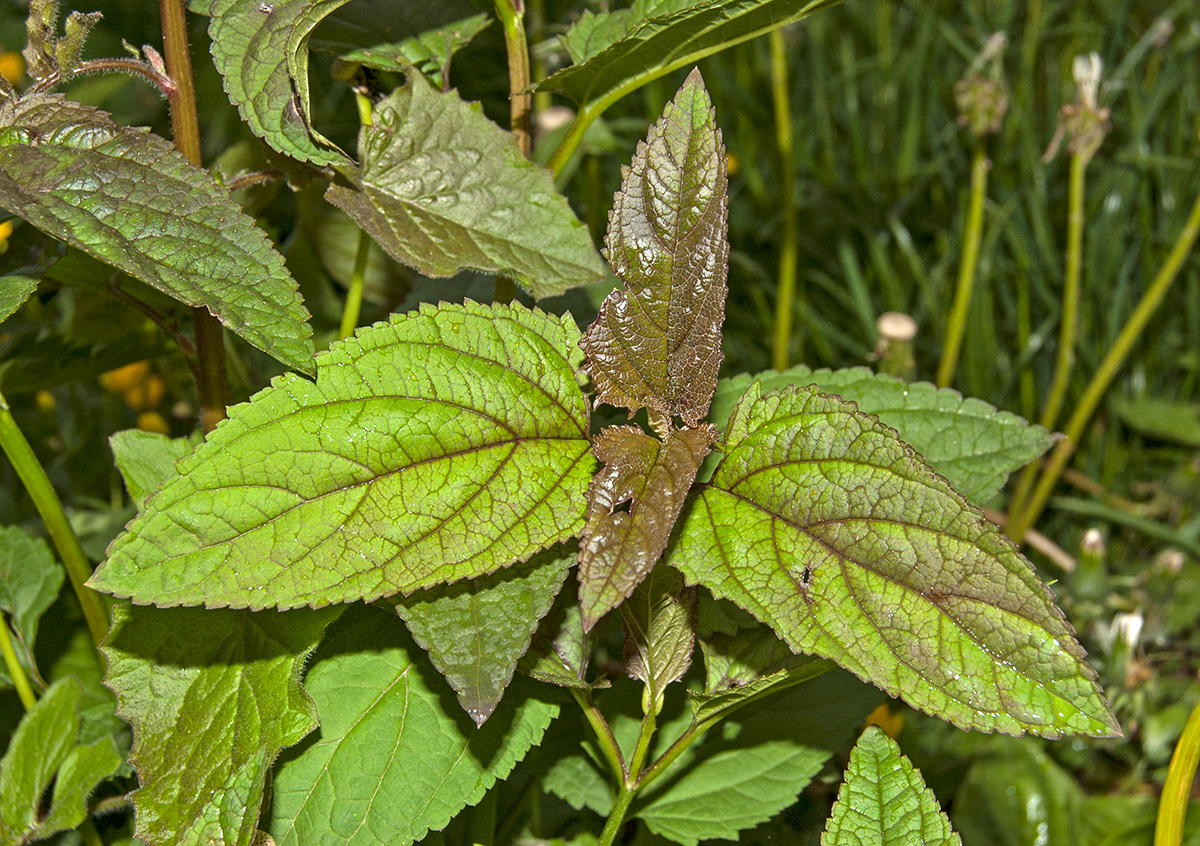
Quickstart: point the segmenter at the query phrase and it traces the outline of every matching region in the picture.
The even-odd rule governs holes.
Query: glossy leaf
[[[578,533],[583,521],[583,495],[594,465],[588,451],[588,409],[578,381],[578,331],[571,320],[520,307],[468,305],[427,307],[366,329],[318,357],[317,383],[286,375],[232,412],[204,444],[178,464],[180,476],[167,483],[114,546],[90,583],[101,589],[142,603],[284,608],[379,598],[496,571]]]
[[[932,791],[927,788],[921,775],[901,752],[898,746],[880,728],[868,727],[852,751],[846,774],[821,842],[823,846],[953,846],[962,846],[959,837],[953,832]]]
[[[559,71],[540,83],[539,87],[561,91],[581,104],[595,104],[596,111],[601,111],[616,100],[646,83],[674,70],[691,66],[706,56],[799,20],[824,7],[835,5],[838,0],[700,0],[686,4],[674,13],[642,20],[619,39],[596,54],[601,38],[588,46],[587,51],[593,54],[588,60]],[[615,27],[607,29],[603,37],[610,37],[620,30]],[[664,3],[654,3],[654,7],[666,7]]]
[[[175,475],[175,463],[190,451],[191,447],[185,438],[173,439],[159,434],[133,429],[116,432],[109,440],[117,468],[121,474],[130,497],[139,510],[143,510],[146,499],[156,491],[165,480]]]
[[[668,685],[682,678],[690,666],[693,648],[696,607],[696,591],[685,587],[679,573],[665,566],[654,569],[620,608],[625,625],[625,653],[626,671],[633,678],[646,684],[645,702],[657,710]]]
[[[999,410],[981,400],[966,398],[953,389],[939,389],[929,383],[910,383],[860,367],[837,370],[812,370],[801,365],[781,372],[769,371],[754,375],[745,374],[719,381],[712,406],[711,420],[722,429],[737,400],[753,382],[758,381],[764,392],[792,385],[815,385],[819,390],[856,403],[861,411],[878,416],[881,422],[897,430],[901,438],[914,449],[961,494],[974,504],[985,504],[1004,484],[1009,474],[1042,455],[1054,444],[1055,437],[1041,426],[1030,424],[1015,414]]]
[[[349,214],[397,260],[429,276],[446,277],[465,269],[510,274],[538,299],[603,278],[607,274],[584,226],[579,222],[563,197],[555,191],[550,172],[524,159],[512,135],[487,120],[478,104],[464,103],[455,92],[438,92],[417,72],[409,70],[407,84],[376,105],[371,126],[363,128],[358,139],[362,164],[362,192],[332,184],[326,197]]]
[[[727,427],[724,459],[691,508],[669,561],[689,579],[736,603],[775,629],[794,650],[828,657],[885,690],[959,726],[1010,733],[1116,735],[1119,731],[1095,684],[1095,675],[1049,592],[1011,542],[916,457],[891,431],[852,405],[809,389],[790,388],[763,397],[753,385],[734,411]]]
[[[532,636],[558,594],[576,557],[573,552],[559,545],[511,567],[489,575],[422,590],[398,601],[397,609],[418,644],[428,652],[431,661],[457,692],[459,703],[479,726],[491,715],[512,678],[518,661],[528,650]]]
[[[36,290],[40,280],[34,277],[18,274],[7,274],[0,277],[0,323],[15,313]]]
[[[341,56],[343,62],[354,63],[385,71],[404,72],[410,67],[415,67],[432,82],[446,71],[454,54],[465,46],[491,23],[491,18],[485,14],[477,14],[417,33],[398,42],[377,44],[353,50]]]
[[[610,293],[582,343],[598,401],[634,411],[643,406],[668,417],[682,417],[687,426],[697,426],[707,413],[722,356],[720,342],[726,292],[727,260],[726,158],[710,100],[698,71],[693,72],[638,148],[613,203],[607,239],[607,258],[626,287]]]
[[[484,726],[477,728],[450,698],[448,689],[408,638],[399,620],[377,608],[354,606],[330,632],[304,682],[321,715],[321,731],[316,741],[287,756],[276,771],[270,833],[279,846],[362,846],[369,843],[402,846],[443,828],[464,806],[476,804],[496,781],[505,777],[542,735],[559,708],[534,698],[529,682],[515,680],[513,692]]]
[[[253,132],[278,151],[315,165],[348,164],[350,159],[311,127],[307,43],[313,29],[323,18],[349,0],[211,0],[209,30],[213,59],[223,78],[227,93]]]
[[[118,712],[133,726],[135,742],[130,757],[142,786],[134,793],[135,835],[148,843],[249,845],[253,839],[269,768],[281,748],[295,744],[317,726],[317,711],[298,681],[305,662],[340,609],[288,612],[142,608],[121,603],[115,606],[113,630],[102,649],[109,665],[105,683],[118,695]]]
[[[664,443],[634,426],[608,426],[593,439],[592,452],[605,465],[588,488],[588,518],[581,535],[579,561],[580,599],[585,629],[590,630],[597,621],[631,595],[665,550],[670,533],[681,511],[700,464],[716,440],[716,431],[710,426],[670,431]],[[617,510],[627,502],[629,510]]]
[[[294,282],[264,233],[213,180],[209,173],[187,162],[169,143],[145,130],[119,127],[108,114],[54,95],[42,95],[0,103],[0,204],[41,230],[192,306],[206,306],[224,325],[291,368],[313,373],[310,318]]]
[[[738,833],[763,822],[789,806],[835,751],[843,745],[878,701],[879,694],[846,673],[837,670],[816,682],[793,687],[731,716],[692,745],[640,798],[633,811],[655,833],[687,846],[712,838],[738,840]]]
[[[33,653],[41,617],[57,598],[64,579],[64,572],[61,566],[53,557],[43,540],[35,540],[18,527],[9,526],[0,529],[0,612],[4,612],[0,625],[9,624],[18,658],[28,674],[34,666]],[[4,662],[0,662],[0,688],[12,686],[12,680]]]

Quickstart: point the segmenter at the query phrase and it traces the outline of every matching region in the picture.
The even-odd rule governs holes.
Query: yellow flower
[[[8,246],[8,240],[14,229],[12,220],[7,220],[0,223],[0,254],[6,253]]]
[[[894,739],[898,736],[903,726],[904,719],[902,713],[893,713],[886,703],[881,703],[866,719],[864,727],[874,725],[878,726],[887,734]]]
[[[47,390],[38,390],[35,395],[35,404],[39,411],[48,414],[54,412],[56,405],[56,401],[52,393]]]
[[[730,152],[727,155],[727,175],[730,177],[736,175],[740,167],[740,160],[736,153]]]
[[[107,372],[100,376],[100,382],[103,387],[114,392],[123,392],[134,386],[142,383],[149,374],[151,363],[147,360],[141,360]]]
[[[9,83],[16,84],[23,78],[25,70],[25,63],[21,54],[14,51],[0,53],[0,76],[3,76]]]
[[[162,415],[155,411],[140,413],[137,419],[137,428],[141,430],[166,435],[170,435],[170,428],[167,422]]]

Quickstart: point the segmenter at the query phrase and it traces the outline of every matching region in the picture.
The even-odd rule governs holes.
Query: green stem
[[[1007,531],[1010,536],[1019,543],[1027,530],[1036,523],[1091,417],[1126,358],[1165,296],[1200,234],[1200,193],[1198,193],[1185,225],[1168,256],[1091,380],[1064,428],[1065,437],[1059,441],[1046,462],[1041,476],[1027,505],[1018,512],[1011,512]]]
[[[1070,160],[1068,211],[1068,229],[1063,308],[1055,373],[1049,395],[1040,420],[1041,425],[1048,429],[1054,429],[1069,385],[1075,357],[1075,346],[1078,324],[1084,219],[1084,193],[1087,156],[1080,153],[1073,153]]]
[[[167,72],[175,89],[169,96],[172,130],[176,149],[196,166],[202,167],[199,122],[190,54],[184,0],[160,0],[161,22],[164,47],[163,55]],[[197,385],[202,429],[210,432],[226,415],[228,388],[223,331],[220,323],[204,306],[192,308],[197,358]]]
[[[1076,152],[1070,158],[1067,244],[1063,304],[1058,351],[1053,379],[1039,423],[1051,431],[1056,424],[1069,384],[1074,362],[1075,337],[1077,333],[1084,219],[1084,197],[1086,156]],[[1010,502],[1010,514],[1025,508],[1040,466],[1035,462],[1026,466],[1021,473]]]
[[[28,678],[20,664],[9,633],[9,628],[6,617],[0,612],[0,651],[3,655],[4,661],[19,697],[26,711],[32,709],[36,703],[36,697]]]
[[[607,722],[591,698],[590,692],[571,687],[570,692],[576,700],[593,730],[601,747],[602,752],[619,784],[624,784],[626,776],[626,769],[622,754]]]
[[[624,824],[627,813],[636,795],[642,787],[640,776],[641,768],[653,738],[656,728],[656,715],[652,707],[644,716],[640,734],[625,777],[621,780],[618,794],[601,834],[598,846],[611,846]]]
[[[1178,846],[1182,843],[1183,829],[1188,802],[1200,757],[1200,702],[1191,713],[1173,753],[1159,803],[1154,840],[1154,846]]]
[[[984,138],[976,138],[972,163],[969,204],[956,292],[950,315],[948,328],[936,380],[938,387],[947,387],[953,380],[965,331],[969,305],[977,268],[983,220],[984,199],[986,195],[989,164],[986,154]]]
[[[85,585],[92,572],[49,478],[17,424],[5,399],[0,393],[0,446],[8,457],[36,507],[60,556],[79,601],[90,632],[96,645],[102,642],[108,631],[108,619],[97,595]]]
[[[546,164],[548,168],[557,179],[582,140],[589,126],[603,111],[609,105],[609,101],[602,101],[590,107],[586,105],[576,114],[566,133]]]
[[[526,92],[530,85],[530,57],[524,25],[524,6],[522,0],[495,0],[495,9],[504,31],[507,53],[510,84],[510,106],[511,130],[524,156],[528,159],[531,148],[531,128],[530,124],[532,101],[532,95]]]
[[[368,259],[371,240],[369,235],[365,231],[360,230],[354,266],[344,306],[341,324],[338,337],[343,339],[351,335],[357,327],[360,316],[365,280],[365,273]]]
[[[786,45],[782,29],[777,28],[770,32],[772,87],[777,145],[781,161],[779,194],[782,198],[782,226],[773,357],[773,365],[776,370],[785,370],[790,363],[791,324],[795,306],[796,270],[798,255],[797,232],[797,217],[793,194],[794,174],[794,142],[788,90]],[[798,352],[798,358],[803,358],[802,347]]]
[[[612,846],[624,825],[626,815],[637,791],[622,786],[600,836],[597,846]]]

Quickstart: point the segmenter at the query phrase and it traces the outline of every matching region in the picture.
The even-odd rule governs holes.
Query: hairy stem
[[[969,305],[977,270],[989,166],[984,138],[976,138],[972,162],[969,203],[955,298],[950,312],[949,323],[936,379],[938,387],[947,387],[953,380],[965,331]]]
[[[24,435],[18,427],[5,398],[0,393],[0,446],[8,457],[36,507],[59,554],[80,604],[94,643],[98,646],[107,634],[108,628],[107,616],[96,593],[84,585],[91,574],[91,568],[81,549],[77,538],[66,516],[62,504],[45,472]]]
[[[32,709],[36,703],[36,697],[29,680],[19,661],[10,636],[8,622],[4,615],[0,612],[0,652],[3,656],[4,662],[19,698],[26,711]]]
[[[600,745],[602,751],[614,775],[620,784],[624,783],[626,776],[626,769],[622,754],[609,726],[597,707],[588,691],[572,688],[570,692],[576,700],[593,730]]]
[[[160,0],[165,67],[175,90],[168,94],[172,123],[172,130],[176,149],[197,167],[202,166],[199,123],[188,37],[184,0]],[[201,425],[205,432],[211,431],[226,415],[228,392],[223,331],[219,322],[206,308],[198,306],[192,310],[198,362],[198,391]]]
[[[784,371],[790,363],[791,328],[796,290],[796,267],[798,255],[796,210],[793,196],[794,172],[794,143],[788,90],[786,45],[782,29],[778,28],[770,32],[772,88],[777,145],[781,161],[779,194],[782,198],[782,223],[773,354],[773,368]],[[803,349],[801,345],[797,351],[798,358],[803,359]]]
[[[1065,437],[1059,441],[1046,462],[1041,476],[1026,506],[1018,513],[1010,512],[1010,521],[1007,530],[1010,537],[1019,542],[1027,529],[1036,524],[1054,487],[1072,455],[1087,424],[1132,348],[1161,303],[1200,234],[1200,193],[1198,193],[1185,225],[1163,265],[1151,283],[1092,378],[1064,428]]]
[[[1178,846],[1182,843],[1183,829],[1188,802],[1200,757],[1200,703],[1191,713],[1173,753],[1159,803],[1153,846]]]

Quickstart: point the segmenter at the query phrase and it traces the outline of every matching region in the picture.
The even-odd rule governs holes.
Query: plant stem
[[[794,143],[788,90],[786,46],[782,28],[776,28],[770,34],[772,89],[776,130],[776,141],[781,161],[779,194],[782,198],[782,225],[773,356],[773,365],[776,370],[785,370],[790,363],[791,326],[796,289],[796,267],[798,256],[796,208],[793,195],[794,173]],[[803,359],[803,347],[798,348],[798,358]]]
[[[531,149],[531,118],[532,95],[525,90],[531,85],[529,52],[524,25],[524,0],[495,0],[495,9],[503,27],[507,51],[510,86],[510,104],[511,130],[523,155],[528,159]]]
[[[969,204],[956,292],[949,319],[949,323],[936,380],[938,387],[948,387],[953,380],[964,335],[969,305],[977,268],[983,220],[984,199],[986,195],[989,164],[984,138],[978,137],[975,142],[972,163]]]
[[[371,240],[369,235],[364,231],[360,229],[354,267],[343,310],[342,320],[339,331],[339,338],[343,339],[351,335],[357,327],[360,316],[365,280],[365,274]]]
[[[1074,451],[1087,424],[1127,356],[1165,296],[1200,234],[1200,193],[1199,191],[1184,227],[1163,264],[1094,375],[1064,428],[1065,437],[1059,441],[1047,460],[1040,478],[1028,503],[1017,513],[1010,512],[1010,521],[1007,529],[1009,536],[1019,543],[1027,529],[1034,525],[1041,514],[1055,485]]]
[[[618,795],[600,836],[597,846],[612,846],[621,830],[624,824],[626,815],[636,793],[623,785]]]
[[[626,769],[622,754],[609,726],[592,699],[590,692],[571,687],[570,692],[576,700],[593,729],[605,757],[619,784],[624,784],[626,776]]]
[[[504,30],[507,53],[510,85],[510,115],[511,131],[524,158],[529,158],[532,144],[531,123],[532,95],[525,90],[531,85],[529,52],[524,23],[524,0],[495,0],[495,8]],[[500,274],[496,276],[493,301],[499,303],[510,303],[516,297],[516,283],[509,275]]]
[[[160,0],[165,67],[175,89],[169,96],[173,136],[176,149],[196,166],[202,167],[199,123],[188,37],[184,0]],[[201,424],[205,432],[211,431],[226,415],[228,392],[223,331],[219,322],[205,307],[197,306],[192,310],[197,354],[197,383]]]
[[[1039,423],[1047,429],[1053,429],[1057,421],[1069,384],[1074,362],[1075,339],[1077,332],[1084,215],[1084,180],[1087,157],[1075,151],[1070,158],[1068,209],[1068,226],[1063,305],[1056,365],[1051,387]],[[1022,511],[1028,500],[1038,469],[1038,463],[1030,463],[1021,473],[1009,506],[1010,513]]]
[[[107,616],[96,594],[84,585],[91,574],[91,569],[50,481],[24,435],[18,427],[5,398],[0,393],[0,446],[8,457],[36,507],[60,556],[79,601],[90,632],[96,645],[102,642],[108,631]]]
[[[656,715],[653,706],[645,715],[642,722],[641,731],[627,771],[620,783],[618,794],[601,834],[598,846],[611,846],[624,824],[626,815],[634,798],[642,786],[640,778],[641,769],[656,729]]]
[[[1055,374],[1049,395],[1040,420],[1042,426],[1052,430],[1056,424],[1069,384],[1075,356],[1075,341],[1077,332],[1084,221],[1084,191],[1087,156],[1077,152],[1070,157],[1068,212],[1068,237],[1065,272],[1063,309]]]
[[[28,678],[18,660],[9,632],[8,622],[4,615],[0,612],[0,651],[3,655],[4,661],[19,697],[26,711],[32,709],[36,703],[36,697]]]
[[[590,125],[613,100],[607,99],[591,105],[582,107],[576,115],[562,139],[547,163],[547,167],[557,179],[580,143]]]
[[[1200,757],[1200,702],[1191,713],[1173,753],[1159,803],[1153,846],[1179,846],[1182,841],[1184,821],[1190,794]]]

